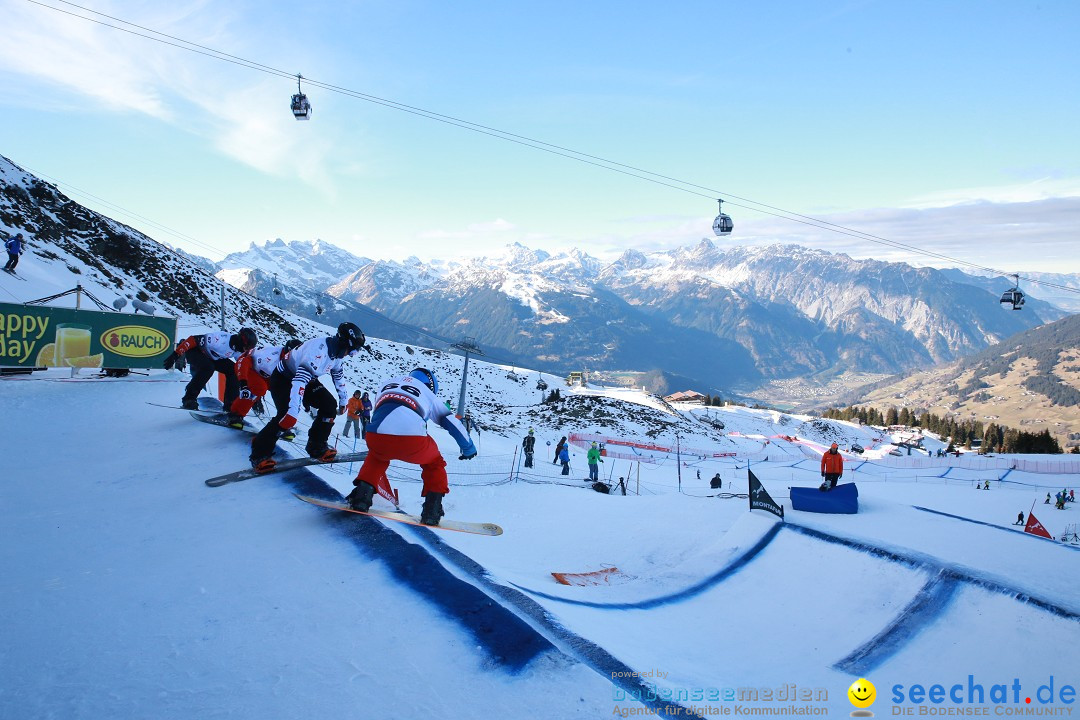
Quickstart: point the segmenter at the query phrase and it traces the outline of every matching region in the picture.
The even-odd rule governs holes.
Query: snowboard
[[[260,473],[250,468],[208,479],[204,483],[212,488],[264,475],[270,475],[293,469],[315,465],[333,464],[362,461],[367,457],[367,451],[349,453],[339,453],[334,460],[327,462],[322,461],[316,458],[292,458],[278,461],[274,469],[268,472]]]
[[[502,535],[503,530],[499,525],[491,523],[479,523],[458,521],[442,518],[439,525],[432,526],[421,523],[420,517],[401,512],[384,511],[372,509],[366,512],[355,510],[343,503],[323,500],[294,493],[295,498],[320,507],[374,517],[432,529],[448,530],[473,534],[492,536]]]
[[[190,409],[175,405],[169,405],[147,401],[147,404],[158,407],[170,409],[185,410],[193,414],[219,414],[224,412],[219,403],[219,407],[215,408],[207,408],[201,407],[198,409]]]
[[[200,421],[230,429],[239,430],[254,434],[259,432],[259,428],[255,427],[245,419],[243,428],[234,428],[228,424],[229,414],[219,411],[214,411],[195,410],[189,411],[192,417]]]

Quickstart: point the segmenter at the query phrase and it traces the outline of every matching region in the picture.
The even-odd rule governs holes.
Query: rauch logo
[[[126,357],[142,358],[156,355],[171,347],[171,341],[164,333],[151,328],[140,326],[121,326],[106,330],[101,336],[100,341],[102,346],[110,352]]]

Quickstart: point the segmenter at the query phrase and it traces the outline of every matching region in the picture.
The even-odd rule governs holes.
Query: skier
[[[523,440],[522,445],[525,457],[524,467],[529,468],[533,468],[533,462],[535,443],[534,429],[530,428],[527,435]]]
[[[345,427],[342,434],[345,437],[349,437],[349,429],[351,426],[354,430],[354,436],[361,437],[360,421],[360,417],[363,407],[361,397],[361,391],[358,390],[353,393],[347,404],[347,411]]]
[[[556,446],[555,451],[555,455],[553,460],[553,464],[557,464],[561,459],[562,450],[566,447],[567,442],[566,441],[567,439],[564,435],[560,440]]]
[[[834,442],[826,453],[823,454],[821,462],[821,475],[825,479],[819,489],[823,491],[829,491],[833,489],[843,474],[843,456],[839,453],[837,443]]]
[[[276,464],[272,457],[280,430],[291,430],[295,425],[304,403],[317,410],[316,418],[308,432],[306,450],[309,456],[325,462],[332,461],[337,452],[327,444],[336,415],[344,414],[347,400],[342,365],[343,358],[355,356],[365,346],[366,338],[358,326],[350,322],[340,324],[336,335],[309,340],[283,355],[269,379],[268,386],[276,408],[276,414],[253,439],[250,460],[253,468],[261,472],[270,472]],[[318,379],[328,371],[332,379],[337,393],[336,403],[334,396]]]
[[[559,461],[562,463],[562,468],[561,475],[569,475],[569,456],[568,445],[565,443],[560,443],[559,447],[558,456]]]
[[[24,241],[22,233],[18,233],[5,241],[5,247],[9,258],[4,268],[4,270],[14,273],[15,268],[23,251]]]
[[[438,525],[443,514],[442,499],[449,491],[445,460],[433,438],[427,432],[427,420],[433,420],[446,430],[459,446],[461,461],[476,457],[477,450],[461,423],[437,398],[438,383],[434,374],[426,368],[416,368],[408,375],[391,379],[386,382],[376,397],[371,421],[367,435],[368,453],[353,483],[355,487],[345,500],[353,509],[363,512],[370,510],[376,488],[392,459],[420,465],[421,469],[423,506],[420,519],[425,525]]]
[[[589,479],[594,482],[598,481],[598,463],[603,461],[600,456],[600,452],[595,441],[593,441],[587,453],[587,461],[590,475]]]
[[[198,409],[197,397],[216,370],[225,378],[224,406],[229,409],[239,394],[238,382],[233,361],[243,353],[255,348],[258,343],[257,335],[252,328],[242,328],[238,333],[216,332],[191,336],[180,342],[175,351],[164,360],[163,367],[167,370],[172,369],[181,357],[185,357],[191,368],[192,379],[187,385],[181,403],[185,409]]]
[[[231,427],[242,430],[244,418],[256,404],[261,402],[267,391],[269,379],[285,355],[302,344],[299,340],[291,339],[282,346],[273,346],[249,350],[240,356],[236,364],[236,370],[239,386],[239,395],[228,408],[229,415],[228,422]],[[281,434],[283,439],[292,440],[295,436],[294,430],[290,429]]]

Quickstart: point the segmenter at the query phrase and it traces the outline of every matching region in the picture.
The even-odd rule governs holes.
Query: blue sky
[[[1077,2],[705,2],[655,3],[217,2],[125,2],[86,0],[84,7],[275,68],[613,160],[720,191],[737,230],[717,244],[793,242],[858,256],[939,265],[927,257],[763,214],[731,195],[818,218],[973,263],[1008,270],[1080,272],[1080,54],[1075,49],[1080,13]],[[0,0],[0,84],[0,155],[59,182],[66,193],[161,240],[216,259],[256,241],[322,239],[369,257],[456,257],[489,253],[512,241],[551,250],[573,246],[604,258],[628,248],[658,251],[711,236],[715,192],[672,189],[312,86],[307,91],[315,111],[307,124],[294,121],[287,107],[295,82],[89,23],[25,0]],[[72,13],[90,14],[58,0],[39,0]]]

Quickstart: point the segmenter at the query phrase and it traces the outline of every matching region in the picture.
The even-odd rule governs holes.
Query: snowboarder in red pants
[[[365,513],[370,509],[375,490],[392,459],[420,465],[423,484],[422,495],[425,499],[421,515],[421,523],[437,526],[443,514],[442,499],[449,491],[445,461],[436,443],[427,433],[427,420],[433,420],[449,432],[459,446],[461,459],[472,459],[477,453],[475,446],[460,423],[437,397],[438,383],[433,373],[425,368],[418,368],[406,376],[392,379],[384,384],[375,400],[373,414],[366,433],[368,454],[354,481],[355,488],[345,500],[354,509]]]

